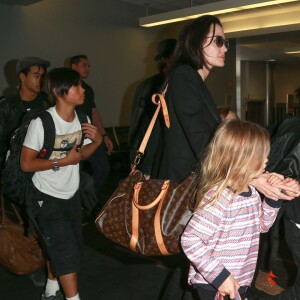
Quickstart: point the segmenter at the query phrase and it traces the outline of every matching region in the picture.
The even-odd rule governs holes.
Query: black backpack
[[[53,151],[58,149],[54,149],[55,135],[55,126],[51,114],[47,111],[40,112],[26,113],[25,117],[22,121],[21,126],[15,130],[11,137],[10,148],[6,156],[6,160],[1,175],[1,191],[7,200],[21,207],[24,203],[26,197],[29,193],[31,179],[34,173],[26,172],[22,172],[20,165],[20,156],[24,140],[31,120],[40,117],[44,128],[44,143],[42,148],[38,155],[39,158],[48,159]],[[81,124],[87,122],[87,116],[83,113],[77,110],[77,115]],[[81,143],[83,145],[83,137]],[[65,148],[63,150],[71,150]]]

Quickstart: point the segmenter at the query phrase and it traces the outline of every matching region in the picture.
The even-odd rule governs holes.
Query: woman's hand
[[[300,196],[300,185],[298,181],[294,179],[290,178],[286,178],[277,186],[282,189],[282,193],[286,194],[287,196],[295,198]]]
[[[299,196],[300,189],[299,184],[296,180],[288,178],[285,179],[284,176],[276,173],[265,173],[252,180],[251,183],[254,187],[266,197],[277,201],[278,199],[285,200],[291,200],[298,196]]]

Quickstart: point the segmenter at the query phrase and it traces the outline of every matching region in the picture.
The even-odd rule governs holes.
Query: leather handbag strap
[[[152,132],[160,110],[162,108],[163,115],[165,124],[168,129],[170,126],[170,120],[166,103],[165,98],[166,91],[168,86],[166,86],[162,93],[156,93],[152,95],[152,102],[157,105],[157,107],[151,120],[141,143],[134,161],[134,166],[136,166],[139,164],[140,160],[144,153],[150,137]]]
[[[147,205],[143,206],[138,204],[138,199],[139,193],[141,189],[143,182],[137,182],[139,183],[135,184],[134,191],[134,195],[133,202],[136,207],[141,210],[148,210],[152,208],[159,203],[166,193],[169,186],[170,180],[165,180],[167,181],[164,181],[163,185],[162,185],[160,194],[158,195],[154,201]]]
[[[5,208],[3,195],[1,193],[1,225],[4,225],[5,221],[4,222],[5,216]]]
[[[161,187],[161,191],[154,201],[148,205],[143,206],[139,205],[139,193],[142,186],[141,182],[137,183],[134,188],[134,195],[132,203],[132,234],[130,242],[130,249],[136,252],[136,246],[138,242],[139,233],[138,228],[139,230],[139,209],[143,210],[147,210],[152,208],[159,203],[155,216],[154,221],[155,239],[156,237],[157,244],[160,250],[163,255],[169,255],[163,240],[160,223],[160,218],[162,205],[168,190],[170,180],[166,180]]]
[[[2,227],[5,227],[6,214],[5,204],[3,195],[1,193],[1,223]],[[12,203],[11,202],[11,207],[12,207],[14,211],[20,225],[23,225],[24,223],[22,217],[21,217],[19,212],[15,205]]]

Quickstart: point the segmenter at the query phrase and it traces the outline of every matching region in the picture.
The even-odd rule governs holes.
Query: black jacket
[[[201,160],[204,152],[211,138],[221,121],[215,102],[198,72],[189,65],[182,64],[176,67],[171,73],[169,77],[169,83],[166,98],[170,119],[170,128],[163,127],[161,150],[163,156],[156,158],[160,160],[156,163],[159,167],[157,177],[163,179],[171,179],[180,182],[186,178],[193,169],[196,164]]]
[[[285,176],[286,177],[290,177],[295,179],[300,180],[300,116],[296,116],[292,117],[287,117],[278,128],[276,133],[271,140],[271,148],[267,170],[270,172],[276,172]],[[287,201],[284,203],[286,215],[292,220],[300,225],[300,198],[298,197],[291,201]]]
[[[29,104],[21,100],[19,93],[15,94],[17,95],[6,97],[1,99],[0,104],[0,169],[2,168],[5,158],[5,154],[9,147],[11,134],[13,133],[16,128],[18,128],[27,112],[26,106]],[[48,108],[50,104],[48,100],[48,96],[42,92],[30,103],[32,105],[34,111],[44,110]]]

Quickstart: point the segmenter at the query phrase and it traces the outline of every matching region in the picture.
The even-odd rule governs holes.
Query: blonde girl
[[[251,283],[255,270],[258,252],[260,232],[268,231],[275,219],[282,202],[265,198],[262,202],[258,193],[250,183],[255,178],[263,173],[265,169],[270,146],[268,132],[257,124],[242,121],[238,119],[232,119],[221,124],[215,134],[208,147],[206,156],[202,164],[202,174],[197,197],[198,202],[195,211],[182,236],[181,241],[183,251],[191,262],[187,281],[196,289],[199,300],[213,300],[217,292],[229,299],[234,299],[235,294],[238,290],[242,299],[250,299],[248,288]],[[274,175],[270,179],[270,183],[280,185],[281,177]],[[294,184],[293,180],[287,179],[285,184]]]

